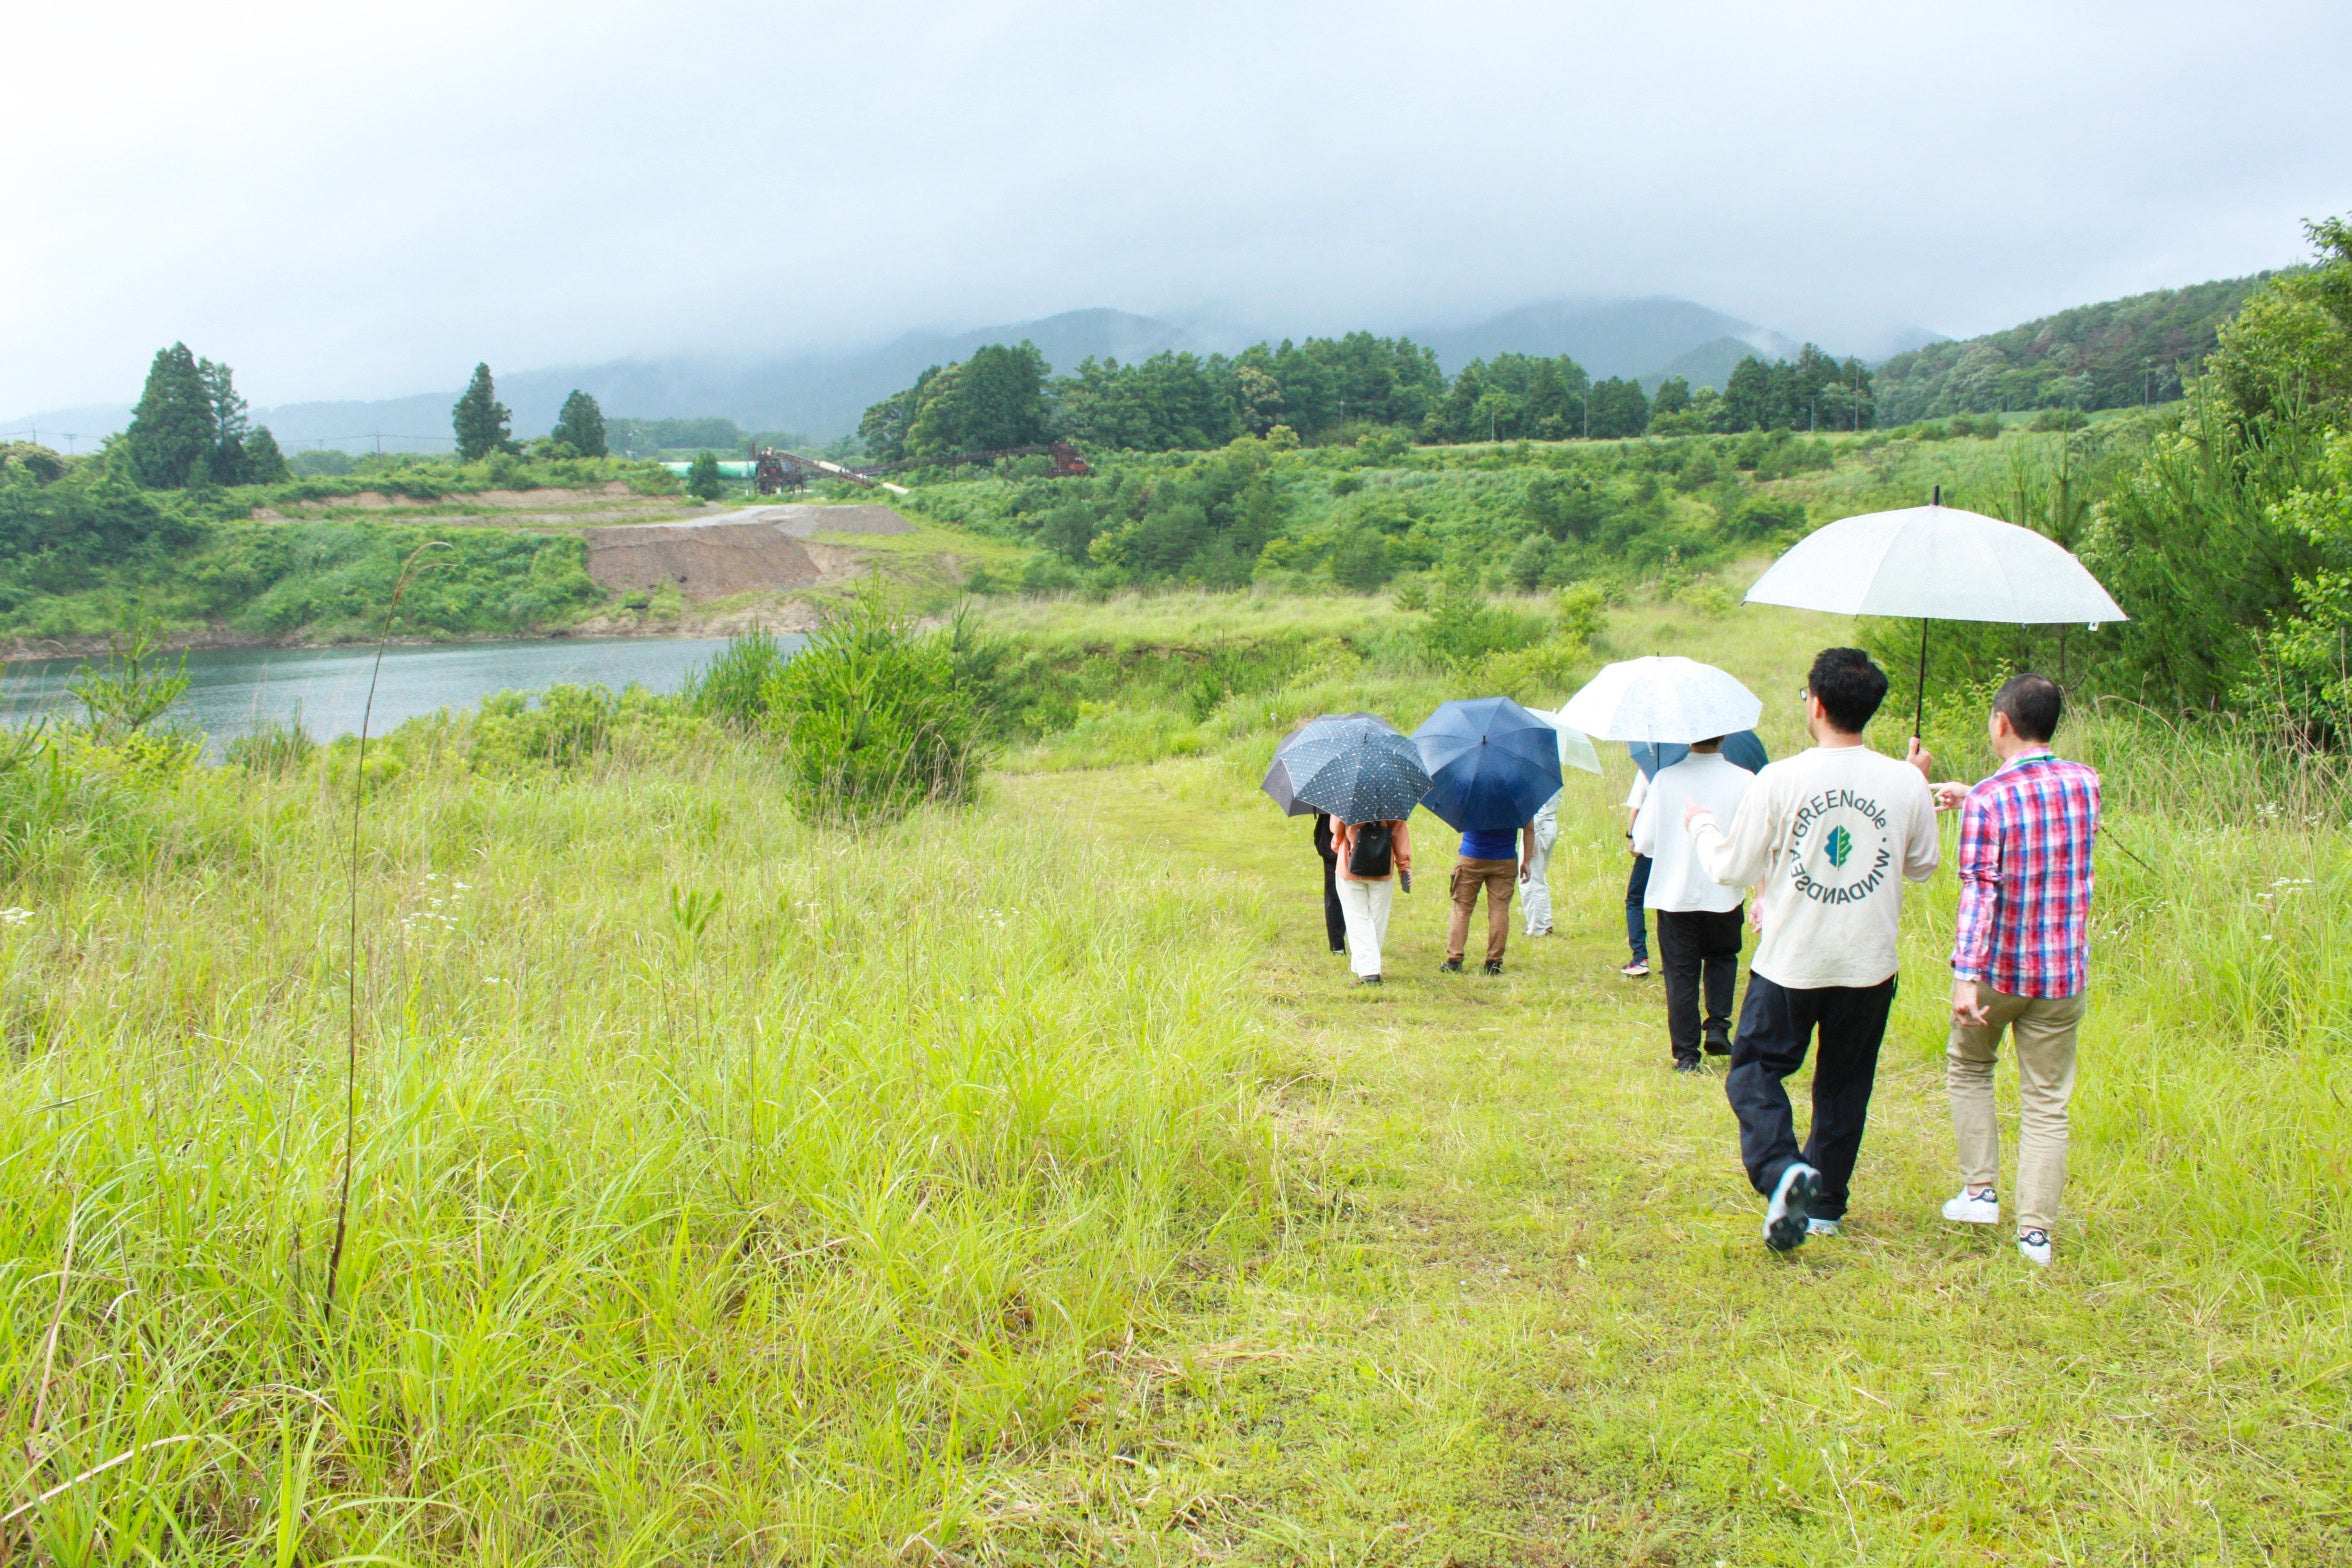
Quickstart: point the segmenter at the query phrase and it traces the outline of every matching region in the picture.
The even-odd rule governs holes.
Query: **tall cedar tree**
[[[715,455],[707,450],[698,454],[690,464],[685,487],[691,496],[704,501],[714,500],[723,492],[722,476]]]
[[[469,462],[481,460],[495,451],[512,450],[509,409],[496,400],[492,372],[486,363],[479,363],[466,390],[453,407],[453,429],[460,461]]]
[[[157,352],[124,440],[131,475],[141,486],[153,489],[184,489],[208,464],[216,436],[214,405],[197,359],[183,342]]]
[[[608,455],[606,423],[597,400],[585,391],[575,389],[567,396],[550,438],[569,444],[582,457],[601,458]]]

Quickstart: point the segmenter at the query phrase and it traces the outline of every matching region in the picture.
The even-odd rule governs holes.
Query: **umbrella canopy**
[[[1309,810],[1326,812],[1344,823],[1401,820],[1408,816],[1432,783],[1413,742],[1376,716],[1359,715],[1316,719],[1301,729],[1280,750],[1275,763],[1286,775],[1294,800]]]
[[[1769,760],[1768,753],[1754,730],[1745,730],[1725,737],[1721,751],[1727,760],[1751,772],[1760,772]],[[1628,747],[1633,761],[1644,775],[1653,777],[1660,768],[1672,766],[1689,754],[1688,746],[1672,743],[1631,742]]]
[[[2118,622],[2128,617],[2078,559],[2054,541],[2029,529],[1969,511],[1932,505],[1848,517],[1812,532],[1773,563],[1745,596],[1747,601],[1843,614],[2033,624]]]
[[[1685,743],[1751,730],[1761,716],[1761,701],[1735,678],[1720,669],[1679,656],[1653,656],[1607,665],[1560,710],[1562,719],[1590,735],[1609,740]]]
[[[1420,803],[1452,826],[1464,832],[1518,829],[1563,786],[1560,769],[1561,733],[1557,725],[1506,697],[1446,701],[1415,731],[1412,740],[1432,782]]]
[[[1558,733],[1558,749],[1562,767],[1572,767],[1598,775],[1603,772],[1599,757],[1590,737],[1555,715],[1539,712],[1538,716],[1551,723]]]
[[[1288,747],[1313,724],[1344,719],[1362,719],[1393,731],[1394,727],[1378,715],[1367,713],[1346,715],[1325,715],[1318,719],[1305,720],[1293,728],[1280,744],[1260,787],[1290,817],[1313,814],[1319,809],[1298,799],[1284,755]]]

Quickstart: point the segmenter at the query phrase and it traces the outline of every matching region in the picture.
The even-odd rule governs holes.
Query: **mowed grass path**
[[[1781,1259],[1764,1252],[1720,1077],[1671,1074],[1658,983],[1624,980],[1619,753],[1608,781],[1572,774],[1553,868],[1557,937],[1513,940],[1504,977],[1438,975],[1453,836],[1424,814],[1414,819],[1420,890],[1397,901],[1383,988],[1357,988],[1325,947],[1307,820],[1278,818],[1238,756],[1006,779],[1008,803],[1114,839],[1157,875],[1224,879],[1263,898],[1270,934],[1246,1008],[1264,1008],[1288,1075],[1275,1096],[1296,1179],[1293,1229],[1246,1272],[1193,1279],[1180,1315],[1053,1458],[983,1510],[993,1553],[1012,1560],[1176,1562],[1818,1564],[2335,1562],[2347,1557],[2344,1324],[2177,1255],[2145,1166],[2161,1152],[2129,1145],[2132,1116],[2091,1112],[2122,1090],[2101,1077],[2103,1024],[2089,1025],[2061,1261],[2045,1274],[2019,1260],[2006,1231],[1947,1226],[1936,1210],[1957,1184],[1942,1079],[1942,1006],[1952,890],[1948,869],[1907,915],[1905,990],[1886,1046],[1846,1235]],[[2015,1083],[2005,1062],[2000,1087],[2013,1160]]]

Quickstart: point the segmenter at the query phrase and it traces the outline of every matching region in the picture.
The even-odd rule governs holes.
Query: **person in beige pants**
[[[2019,1252],[2032,1263],[2048,1264],[2066,1170],[2069,1101],[2075,1083],[2078,1029],[2084,1016],[2093,847],[2100,814],[2100,781],[2092,768],[2056,757],[2049,744],[2061,717],[2062,695],[2053,681],[2023,673],[2001,687],[1988,720],[1988,736],[2002,766],[1975,787],[1935,785],[1939,808],[1961,811],[1958,862],[1961,892],[1956,924],[1947,1083],[1964,1186],[1942,1209],[1947,1221],[1997,1226],[1999,1139],[1993,1087],[1994,1061],[2004,1032],[2014,1041],[2021,1101],[2016,1223]]]

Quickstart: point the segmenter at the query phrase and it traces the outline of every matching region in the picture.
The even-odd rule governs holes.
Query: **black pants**
[[[1701,987],[1704,982],[1704,1034],[1720,1039],[1728,1037],[1742,942],[1743,910],[1726,912],[1658,910],[1658,934],[1670,1045],[1676,1060],[1698,1060],[1702,1043]]]
[[[1313,836],[1315,846],[1323,863],[1323,903],[1329,948],[1333,953],[1344,952],[1346,947],[1344,915],[1336,890],[1336,871],[1337,857],[1332,845],[1329,816],[1318,813]]]
[[[1820,1173],[1819,1189],[1809,1211],[1812,1217],[1840,1220],[1846,1211],[1851,1177],[1864,1133],[1878,1055],[1895,989],[1894,978],[1869,987],[1786,988],[1751,970],[1725,1089],[1739,1122],[1742,1160],[1756,1191],[1769,1196],[1788,1164],[1800,1158]],[[1801,1152],[1795,1139],[1792,1108],[1782,1081],[1800,1068],[1816,1029],[1820,1035],[1812,1089],[1813,1108],[1808,1141]]]

